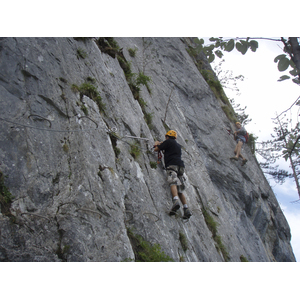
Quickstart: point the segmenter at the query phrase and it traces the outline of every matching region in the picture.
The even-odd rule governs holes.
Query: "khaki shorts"
[[[167,167],[167,181],[169,185],[169,186],[176,185],[178,190],[178,193],[182,193],[185,189],[185,185],[184,183],[185,179],[183,175],[182,176],[178,176],[177,173],[179,169],[179,166],[175,165],[171,165]]]

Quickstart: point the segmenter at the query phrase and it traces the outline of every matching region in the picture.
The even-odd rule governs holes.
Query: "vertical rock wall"
[[[1,201],[0,230],[0,261],[124,261],[137,260],[142,240],[152,245],[158,244],[160,248],[156,251],[175,261],[295,261],[290,242],[290,229],[274,195],[249,147],[244,145],[243,154],[249,159],[246,167],[230,160],[236,143],[226,129],[235,129],[221,108],[225,104],[218,99],[199,71],[198,61],[187,52],[192,40],[180,38],[121,38],[109,39],[89,38],[85,39],[63,38],[1,38],[0,46],[0,168],[4,176],[3,185],[8,188],[14,198],[10,201]],[[168,127],[178,132],[178,141],[183,147],[183,156],[186,166],[186,197],[193,214],[188,222],[166,215],[172,201],[163,166],[154,167],[157,157],[152,148],[154,140],[163,140]],[[138,73],[149,77],[145,80],[137,83]],[[202,57],[203,65],[209,66]]]

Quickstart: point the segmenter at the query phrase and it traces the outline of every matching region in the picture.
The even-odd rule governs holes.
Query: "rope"
[[[50,120],[43,117],[39,115],[33,114],[32,114],[28,116],[28,118],[33,117],[38,117],[47,121],[50,123],[50,127],[49,125],[50,129],[52,126],[52,124]]]
[[[80,210],[90,212],[95,213],[101,216],[100,217],[101,219],[102,215],[102,214],[97,211],[89,209],[83,208],[79,208],[75,210],[78,211]]]
[[[57,132],[88,132],[94,130],[96,130],[96,128],[92,129],[84,130],[59,130],[55,129],[39,128],[34,126],[22,124],[8,120],[4,118],[0,117],[0,120],[2,120],[4,121],[18,126],[30,128],[44,131]]]
[[[84,130],[60,130],[56,129],[40,128],[30,125],[27,125],[12,121],[5,118],[0,117],[0,120],[22,127],[30,128],[38,130],[53,132],[64,132],[62,133],[71,132],[89,132],[97,129],[98,128],[98,124],[88,116],[81,116],[83,117],[78,117],[79,119],[83,118],[87,118],[96,124],[96,128]],[[131,136],[127,135],[122,137],[119,137],[115,132],[118,130],[114,127],[107,130],[106,133],[113,135],[116,138],[120,140],[124,138],[128,138],[144,140],[148,142],[149,140],[150,139],[144,138]],[[41,116],[37,115],[31,115],[27,118],[34,116],[39,117],[46,120],[50,123],[50,128],[52,125],[51,121]],[[137,145],[140,149],[145,150],[149,150],[147,149],[141,148],[143,147]],[[131,144],[125,141],[121,141],[130,145],[132,145]]]
[[[125,210],[125,214],[128,213],[132,214],[131,215],[131,218],[130,219],[126,219],[125,222],[129,222],[129,221],[133,220],[133,212],[128,210]]]
[[[153,222],[156,222],[160,220],[160,218],[158,216],[152,213],[148,212],[144,212],[143,215],[147,214],[155,216],[155,217],[158,219]]]
[[[21,213],[21,216],[25,214],[31,215],[46,219],[50,222],[50,219],[44,216],[42,216],[37,214],[24,212],[25,213]]]

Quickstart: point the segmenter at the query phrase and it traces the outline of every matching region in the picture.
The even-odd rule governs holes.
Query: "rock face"
[[[234,123],[224,114],[224,104],[215,94],[199,71],[199,61],[188,52],[192,39],[168,38],[1,38],[0,44],[0,168],[3,174],[3,183],[13,196],[12,202],[1,200],[0,229],[0,261],[135,261],[141,248],[137,237],[151,245],[159,244],[158,250],[174,261],[218,262],[227,261],[296,261],[290,243],[291,236],[288,224],[270,187],[248,145],[243,147],[243,154],[249,160],[245,166],[230,160],[236,143],[227,130],[234,130]],[[171,195],[161,163],[156,168],[157,155],[152,148],[155,140],[163,141],[167,128],[177,131],[186,167],[186,197],[193,215],[188,222],[179,217],[171,217],[166,213],[171,205]],[[209,69],[209,64],[202,58],[202,65]]]

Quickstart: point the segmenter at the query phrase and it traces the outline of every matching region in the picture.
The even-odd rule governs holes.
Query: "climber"
[[[245,136],[247,132],[246,131],[244,127],[243,128],[240,122],[236,122],[237,131],[234,132],[234,137],[237,142],[234,152],[236,154],[235,156],[230,158],[231,159],[238,161],[239,157],[243,158],[242,159],[242,166],[246,164],[247,160],[246,158],[242,156],[241,152],[243,144],[246,143],[246,139]]]
[[[155,152],[162,150],[164,154],[164,160],[165,166],[167,173],[167,181],[169,184],[171,191],[173,204],[170,211],[170,215],[174,215],[180,207],[179,197],[182,204],[183,204],[184,214],[183,218],[188,220],[191,216],[191,212],[188,208],[186,199],[183,193],[185,188],[184,183],[184,179],[183,175],[185,166],[183,161],[181,159],[181,145],[176,142],[177,134],[174,130],[171,130],[166,133],[164,142],[155,141],[154,150]]]

